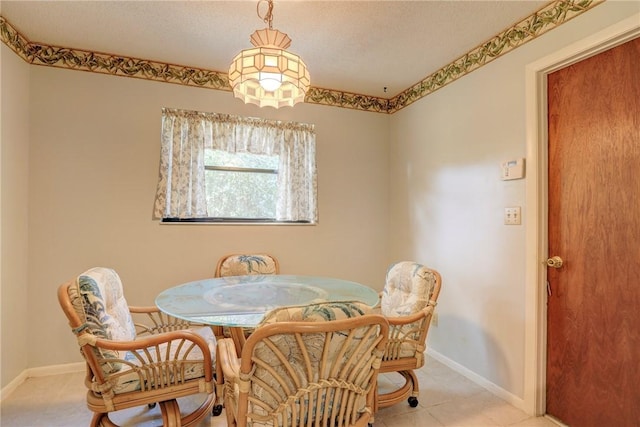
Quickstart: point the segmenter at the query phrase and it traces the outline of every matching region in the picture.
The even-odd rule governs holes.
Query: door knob
[[[550,267],[558,269],[558,268],[562,267],[563,263],[563,260],[558,256],[554,256],[552,257],[547,259],[545,264],[549,267]]]

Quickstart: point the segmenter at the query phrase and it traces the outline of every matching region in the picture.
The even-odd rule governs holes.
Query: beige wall
[[[29,66],[2,43],[0,47],[1,63],[0,68],[2,101],[0,117],[1,128],[0,137],[0,202],[1,210],[0,219],[0,295],[1,359],[0,370],[2,387],[19,375],[28,367],[28,345],[27,336],[28,312],[27,308],[28,282],[28,190],[29,178],[28,174],[29,134]]]
[[[58,285],[93,266],[110,266],[120,273],[129,303],[152,304],[157,293],[173,285],[212,276],[218,258],[225,253],[240,251],[268,251],[280,259],[282,273],[332,276],[358,281],[379,289],[383,286],[386,265],[388,164],[387,160],[388,116],[316,105],[300,105],[292,109],[277,110],[244,105],[230,93],[134,79],[34,66],[31,70],[31,117],[29,250],[30,290],[29,310],[34,320],[29,327],[30,341],[40,343],[30,346],[29,367],[80,361],[77,348],[57,303],[55,293]],[[312,123],[316,125],[319,208],[319,224],[315,226],[282,226],[162,225],[152,219],[152,210],[158,175],[161,115],[164,106]]]
[[[525,71],[528,64],[637,12],[640,8],[640,2],[607,2],[434,93],[392,116],[390,126],[391,155],[390,232],[390,260],[414,259],[436,268],[443,276],[443,287],[438,307],[439,323],[430,331],[429,347],[447,359],[449,363],[502,389],[502,395],[518,405],[523,405],[525,381],[525,270],[526,245],[536,243],[525,241],[525,222],[519,226],[503,226],[504,207],[522,206],[524,220],[537,213],[526,210],[525,180],[500,181],[500,163],[526,156],[526,110]]]
[[[132,79],[25,65],[14,55],[10,66],[3,45],[2,144],[2,350],[3,386],[24,368],[80,361],[73,340],[55,299],[57,285],[93,265],[113,266],[121,273],[130,303],[148,304],[159,291],[174,284],[211,275],[217,258],[227,252],[267,249],[281,259],[283,273],[318,274],[352,279],[380,289],[388,262],[410,258],[437,268],[443,275],[443,290],[438,308],[439,324],[430,331],[429,347],[468,373],[497,385],[517,404],[524,394],[525,227],[501,225],[504,206],[522,205],[526,222],[525,181],[499,181],[499,163],[525,155],[525,65],[638,11],[639,2],[609,1],[391,116],[306,104],[278,111],[244,106],[228,93]],[[160,109],[164,106],[315,123],[317,128],[320,222],[318,226],[234,226],[160,225],[151,219],[159,156]],[[26,210],[25,187],[9,187],[4,166],[16,159],[15,174],[24,177],[28,170],[28,232],[20,221],[18,231],[7,232],[7,217],[16,211],[7,207],[7,199],[17,200],[17,211]],[[7,104],[24,111],[12,127],[24,144],[30,138],[28,165],[24,162],[25,145],[12,146],[17,151],[7,158],[4,124]],[[16,255],[5,248],[21,245],[29,234],[28,259],[20,255],[10,282],[4,268]],[[30,96],[28,105],[25,94],[8,97],[5,92],[6,69],[17,70],[15,79]],[[24,284],[28,269],[29,319],[28,352],[24,329],[19,329],[27,314]],[[25,342],[12,340],[20,334]]]

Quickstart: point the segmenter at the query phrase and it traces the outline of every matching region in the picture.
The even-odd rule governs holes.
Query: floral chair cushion
[[[77,277],[74,286],[69,287],[68,293],[74,309],[83,322],[82,329],[101,339],[120,341],[132,341],[136,339],[136,329],[127,302],[124,296],[122,283],[118,274],[112,269],[96,266]],[[109,350],[93,347],[94,352],[107,379],[116,394],[140,389],[143,380],[150,384],[153,378],[145,379],[137,373],[136,367],[142,365],[140,358],[128,351]],[[215,354],[216,340],[211,328],[207,327],[191,328],[206,340],[213,358]],[[204,376],[204,368],[200,362],[185,366],[185,380]],[[183,355],[188,351],[187,360],[200,361],[204,358],[198,346],[191,349],[181,348],[179,354]],[[168,344],[161,344],[160,354],[166,354]],[[155,347],[148,352],[153,358],[156,353]],[[139,351],[140,356],[145,360],[144,351]]]
[[[220,266],[219,276],[221,277],[245,275],[259,275],[278,274],[277,267],[275,260],[270,255],[264,254],[253,254],[249,255],[240,254],[228,256]]]
[[[76,312],[84,323],[83,327],[100,339],[128,341],[134,340],[136,336],[135,328],[123,291],[121,280],[117,273],[111,269],[98,267],[93,268],[78,276],[74,286],[69,287],[69,296]],[[94,347],[97,358],[102,361],[101,366],[106,375],[122,369],[121,363],[106,361],[112,359],[121,359],[118,351],[100,349]]]
[[[385,286],[382,293],[381,304],[381,313],[388,317],[401,317],[415,314],[427,307],[433,292],[437,278],[431,270],[420,264],[408,261],[402,261],[392,265],[387,273]],[[420,335],[429,319],[421,318],[420,320],[408,324],[398,325],[391,325],[389,333],[390,337],[388,351],[383,360],[409,357],[421,357],[424,345],[420,341]],[[398,345],[393,344],[395,340],[399,341]],[[394,351],[389,351],[392,347]]]
[[[293,321],[326,321],[346,319],[371,313],[371,307],[363,303],[347,301],[348,302],[323,302],[297,306],[282,307],[271,310],[264,317],[260,323],[262,325],[278,322]]]
[[[389,269],[386,276],[386,282],[382,293],[381,304],[381,311],[383,315],[390,317],[396,317],[405,316],[417,313],[428,305],[431,296],[436,282],[436,277],[428,268],[420,264],[409,261],[403,261],[393,264]]]

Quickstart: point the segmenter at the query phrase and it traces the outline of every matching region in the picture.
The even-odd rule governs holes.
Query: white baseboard
[[[30,368],[23,371],[7,385],[0,390],[0,401],[8,397],[25,381],[29,378],[63,374],[81,372],[85,370],[86,363],[82,362],[81,362],[67,364],[53,365],[35,368]]]
[[[77,362],[75,363],[65,364],[45,366],[36,368],[31,368],[27,370],[27,378],[36,377],[41,377],[46,376],[63,374],[80,372],[84,371],[86,366],[85,362]]]
[[[18,386],[22,384],[28,377],[27,374],[27,370],[23,370],[20,374],[4,387],[0,391],[0,402],[6,398],[16,390]]]
[[[432,349],[428,348],[426,352],[427,354],[446,366],[486,389],[490,392],[517,408],[527,412],[525,407],[524,400],[483,377]]]

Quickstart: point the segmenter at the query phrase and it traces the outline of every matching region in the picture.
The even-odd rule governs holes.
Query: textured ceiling
[[[392,97],[546,5],[550,1],[338,1],[274,0],[273,27],[288,34],[293,39],[289,50],[301,56],[310,70],[312,86],[385,98]],[[257,0],[217,1],[4,1],[0,1],[0,13],[23,35],[32,42],[132,57],[210,70],[226,72],[232,59],[240,50],[250,47],[249,37],[252,32],[266,26],[256,13]]]

